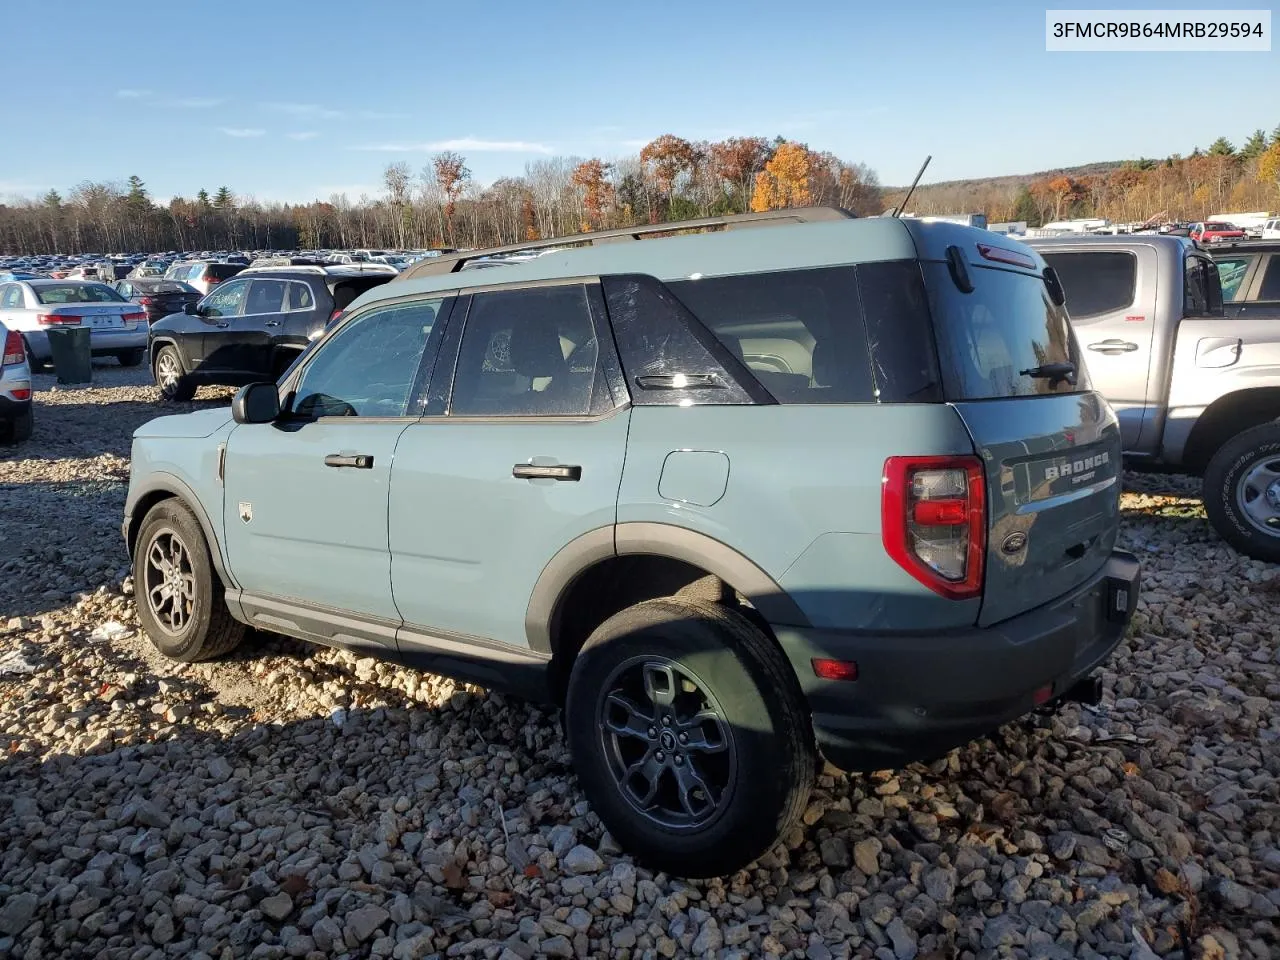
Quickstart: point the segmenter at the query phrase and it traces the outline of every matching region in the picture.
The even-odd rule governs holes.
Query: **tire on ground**
[[[660,599],[637,604],[613,616],[592,633],[572,667],[565,710],[565,723],[578,777],[589,802],[610,832],[633,856],[650,867],[686,877],[723,876],[742,868],[773,848],[798,821],[806,805],[815,775],[816,753],[806,704],[791,667],[771,639],[741,613],[706,600]],[[626,796],[614,773],[602,706],[610,676],[623,665],[648,655],[660,657],[696,675],[719,704],[731,736],[737,766],[722,795],[725,806],[702,826],[672,827],[649,818]]]
[[[198,521],[188,508],[177,499],[167,499],[153,506],[143,519],[136,542],[132,567],[135,601],[138,618],[149,640],[165,656],[185,663],[212,659],[226,654],[241,642],[247,629],[232,617],[225,604],[223,585],[213,565],[209,549]],[[149,601],[148,557],[160,538],[175,536],[186,550],[194,583],[194,601],[184,629],[172,631],[162,626]]]
[[[153,376],[163,399],[178,402],[191,400],[195,393],[196,387],[186,374],[181,374],[174,383],[167,387],[160,381],[159,368],[163,358],[167,357],[175,363],[178,370],[182,370],[181,359],[176,348],[171,345],[164,345],[156,355],[153,367]]]
[[[126,367],[137,367],[142,363],[146,352],[144,348],[136,348],[117,352],[116,357],[121,366]]]
[[[34,418],[32,406],[28,406],[14,418],[7,429],[7,434],[4,438],[5,442],[15,444],[29,440],[33,432]]]
[[[1252,558],[1270,562],[1280,562],[1280,525],[1274,534],[1268,534],[1255,525],[1244,512],[1237,498],[1238,487],[1248,472],[1264,458],[1272,458],[1280,465],[1280,422],[1270,422],[1242,432],[1225,443],[1210,460],[1203,477],[1203,498],[1208,519],[1218,534],[1240,552]]]

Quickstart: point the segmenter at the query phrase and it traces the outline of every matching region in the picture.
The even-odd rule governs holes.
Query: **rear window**
[[[50,305],[76,303],[114,302],[124,302],[124,298],[111,288],[101,284],[66,284],[35,287],[36,297],[40,303]]]
[[[145,281],[135,281],[134,285],[138,290],[149,293],[166,294],[175,293],[199,293],[194,289],[184,282],[173,280]]]
[[[207,264],[203,272],[203,276],[208,279],[226,280],[237,274],[244,269],[244,265],[231,263],[218,263],[214,264]]]
[[[1044,260],[1055,269],[1066,293],[1067,309],[1073,320],[1086,319],[1127,309],[1135,301],[1136,281],[1136,256],[1126,252],[1091,251],[1087,252],[1047,252],[1043,254]]]
[[[345,310],[347,306],[367,290],[387,282],[391,279],[390,273],[385,275],[364,277],[341,280],[333,285],[332,290],[336,310]]]
[[[1280,300],[1280,255],[1273,254],[1270,258],[1256,299],[1263,301],[1273,301]]]
[[[844,403],[873,401],[874,395],[854,267],[839,267],[677,281],[667,285],[682,302],[780,403]]]
[[[946,264],[930,263],[924,264],[943,379],[947,400],[975,400],[1083,392],[1089,389],[1088,378],[1065,310],[1050,301],[1044,281],[1033,275],[993,268],[970,266],[970,275],[975,289],[966,295],[955,285]],[[1069,362],[1075,365],[1074,384],[1070,378],[1035,377],[1029,372],[1044,365]]]

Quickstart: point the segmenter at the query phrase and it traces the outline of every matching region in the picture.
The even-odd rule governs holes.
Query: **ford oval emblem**
[[[1007,555],[1013,555],[1023,550],[1027,542],[1026,534],[1021,532],[1015,532],[1006,537],[1003,541],[1001,547],[1002,552]]]

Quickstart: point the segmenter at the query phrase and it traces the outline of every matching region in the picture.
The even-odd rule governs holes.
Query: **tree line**
[[[473,179],[465,157],[455,152],[439,152],[418,172],[405,163],[389,164],[383,172],[383,193],[375,197],[337,194],[305,204],[261,203],[226,186],[157,204],[137,175],[122,184],[84,181],[64,196],[52,189],[43,197],[0,206],[0,251],[8,253],[101,253],[156,250],[485,247],[608,228],[806,205],[839,205],[862,215],[880,212],[882,197],[876,174],[869,168],[782,138],[738,137],[716,142],[695,142],[667,133],[644,146],[638,154],[611,161],[598,158],[552,157],[528,162],[523,173],[482,186]]]
[[[1224,136],[1217,139],[1206,149],[1196,148],[1187,156],[1175,154],[1162,160],[1145,158],[1120,164],[1094,174],[1075,176],[1063,173],[1035,178],[1015,178],[919,186],[910,203],[911,211],[923,214],[984,211],[990,222],[1026,221],[1031,227],[1058,220],[1078,218],[1105,218],[1117,223],[1140,222],[1162,215],[1162,219],[1198,222],[1221,212],[1280,211],[1280,125],[1269,136],[1259,128],[1238,148]],[[902,191],[886,193],[886,205],[897,202]]]

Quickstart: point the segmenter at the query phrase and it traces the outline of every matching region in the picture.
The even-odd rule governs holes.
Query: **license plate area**
[[[84,318],[89,326],[95,329],[114,328],[122,326],[123,320],[118,316],[113,315],[109,316],[95,316]]]

